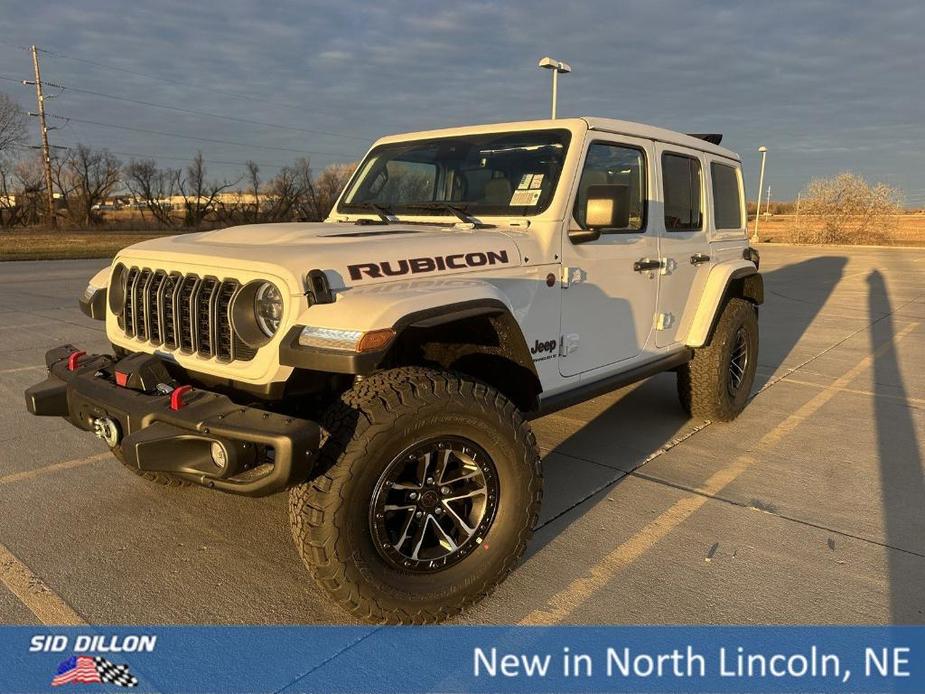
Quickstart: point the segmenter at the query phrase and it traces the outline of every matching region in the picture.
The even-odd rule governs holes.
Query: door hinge
[[[564,357],[571,353],[577,351],[580,338],[578,334],[571,334],[563,335],[560,340],[560,350],[559,352],[560,356]]]
[[[656,329],[660,331],[668,329],[674,325],[675,319],[674,315],[670,313],[659,313],[656,320]]]
[[[664,276],[672,274],[677,268],[677,262],[672,258],[661,258],[661,263],[660,274]]]
[[[581,268],[561,266],[560,283],[563,288],[566,288],[572,284],[582,283],[586,279],[587,275]]]

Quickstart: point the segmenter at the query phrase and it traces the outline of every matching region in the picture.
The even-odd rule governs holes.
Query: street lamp
[[[758,191],[758,196],[756,210],[756,215],[753,236],[751,240],[754,244],[759,241],[758,231],[760,214],[761,201],[765,171],[766,155],[768,150],[767,147],[762,145],[758,148],[758,152],[761,153],[761,164]]]
[[[568,64],[547,56],[542,58],[538,63],[538,67],[552,70],[552,89],[551,112],[551,118],[556,120],[557,114],[557,93],[558,75],[561,73],[565,74],[571,72],[571,68]]]

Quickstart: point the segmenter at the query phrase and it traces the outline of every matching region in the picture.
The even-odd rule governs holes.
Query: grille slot
[[[119,317],[125,335],[170,349],[209,358],[214,357],[223,362],[246,361],[254,358],[256,351],[243,343],[234,332],[231,323],[231,305],[241,286],[237,280],[179,273],[133,266],[125,274],[125,301],[123,310]]]

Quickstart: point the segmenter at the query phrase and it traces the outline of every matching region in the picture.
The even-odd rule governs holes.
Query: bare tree
[[[7,228],[11,228],[22,224],[21,217],[22,209],[20,196],[16,195],[13,185],[13,178],[8,164],[0,160],[0,227]]]
[[[262,222],[262,213],[261,204],[263,196],[263,185],[258,166],[254,161],[247,161],[246,170],[242,179],[243,187],[231,195],[220,196],[216,201],[214,208],[217,219],[224,224],[248,224]]]
[[[356,167],[356,164],[333,164],[326,167],[316,179],[313,178],[307,160],[299,160],[296,169],[301,177],[307,181],[305,200],[300,207],[300,217],[306,221],[321,221],[327,217],[337,199]]]
[[[170,227],[175,225],[176,221],[172,214],[173,205],[171,199],[177,192],[177,184],[181,171],[169,169],[159,169],[154,160],[132,160],[124,169],[124,183],[143,217],[146,209],[157,222],[164,226]]]
[[[178,171],[175,178],[177,188],[184,201],[184,225],[188,227],[197,228],[203,224],[209,214],[213,212],[218,196],[234,184],[227,181],[218,182],[207,180],[207,172],[202,152],[198,152],[184,174]]]
[[[53,178],[72,222],[85,226],[92,226],[102,221],[97,209],[114,190],[120,181],[121,161],[105,149],[95,150],[85,145],[80,144],[68,150],[64,158],[56,158],[53,162]]]
[[[814,179],[801,194],[801,200],[792,235],[793,240],[805,243],[844,244],[879,243],[889,240],[897,224],[897,217],[902,211],[902,193],[900,189],[881,183],[871,185],[860,176],[851,172],[844,172],[834,177]]]
[[[19,223],[26,225],[37,225],[45,213],[45,182],[42,158],[39,153],[31,157],[18,162],[13,171],[13,178],[15,186],[16,205],[19,210]]]
[[[27,117],[25,112],[18,104],[5,94],[0,93],[0,157],[4,158],[9,155],[11,151],[25,142],[27,133],[26,126]]]
[[[302,218],[302,210],[306,205],[306,201],[312,198],[313,184],[311,178],[311,170],[308,160],[302,159],[293,166],[283,168],[269,183],[266,190],[264,209],[264,217],[267,222],[274,222]]]

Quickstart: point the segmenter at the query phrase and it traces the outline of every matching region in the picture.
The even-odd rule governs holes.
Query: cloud
[[[542,53],[568,60],[575,72],[561,80],[560,109],[564,114],[590,114],[637,120],[685,131],[722,131],[730,147],[742,153],[749,186],[755,186],[758,144],[769,146],[768,177],[777,196],[793,196],[810,178],[851,168],[870,178],[885,177],[909,190],[922,190],[921,171],[925,169],[925,109],[921,73],[925,52],[919,33],[925,22],[925,7],[917,0],[869,4],[832,0],[753,2],[666,0],[563,2],[548,0],[438,4],[412,1],[286,0],[268,5],[236,0],[215,4],[168,1],[124,4],[115,0],[53,1],[16,5],[18,39],[62,54],[166,78],[159,81],[52,55],[43,56],[46,77],[63,84],[250,120],[348,135],[337,137],[194,116],[65,91],[53,104],[56,111],[79,118],[272,147],[329,152],[314,158],[317,164],[360,157],[366,144],[353,138],[472,122],[503,121],[544,116],[548,108],[548,75],[534,66]],[[86,141],[125,151],[184,156],[197,146],[192,141],[73,124],[53,135],[63,141]],[[285,152],[202,143],[206,156],[216,160],[280,162],[290,158]],[[28,56],[3,43],[0,53],[4,73],[29,74]],[[215,174],[236,176],[235,166],[214,167]]]

